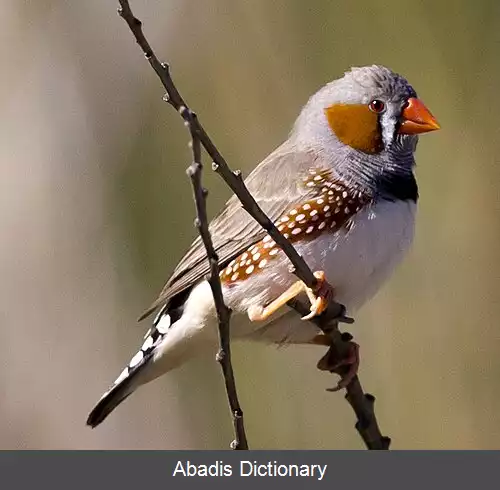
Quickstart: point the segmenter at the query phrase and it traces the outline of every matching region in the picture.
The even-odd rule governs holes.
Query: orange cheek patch
[[[330,128],[341,142],[353,148],[363,152],[371,154],[380,152],[382,149],[382,138],[380,132],[378,121],[378,115],[370,110],[367,105],[359,104],[335,104],[325,109],[325,111]]]
[[[308,176],[302,180],[305,188],[317,188],[317,197],[288,210],[276,223],[278,230],[292,243],[303,240],[311,240],[324,233],[333,233],[348,225],[349,220],[365,205],[371,200],[361,192],[351,190],[341,182],[328,180],[329,173],[311,169]],[[280,248],[268,234],[264,239],[248,248],[245,252],[228,264],[220,273],[221,282],[226,285],[230,285],[254,275],[267,268],[278,255],[282,253]]]

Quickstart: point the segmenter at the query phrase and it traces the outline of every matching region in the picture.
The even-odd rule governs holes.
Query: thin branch
[[[177,89],[170,75],[169,65],[160,62],[143,34],[141,21],[135,17],[130,8],[128,0],[119,0],[120,6],[118,12],[126,22],[148,61],[160,79],[167,92],[163,99],[176,109],[190,127],[192,133],[205,149],[213,161],[213,169],[218,173],[239,199],[243,207],[268,233],[284,252],[292,264],[294,274],[311,289],[316,290],[318,284],[314,275],[303,259],[291,244],[280,232],[259,206],[246,187],[239,171],[232,171],[196,117],[191,121],[191,111]],[[368,449],[389,449],[390,439],[381,435],[373,408],[374,397],[363,392],[359,379],[356,375],[346,387],[346,398],[352,407],[358,419],[356,427]],[[342,338],[342,334],[338,329],[338,322],[352,323],[352,320],[344,316],[345,308],[336,302],[331,302],[326,312],[320,317],[312,320],[331,338],[332,345],[327,355],[344,356],[348,351],[348,345]],[[298,302],[293,302],[293,307],[303,315],[310,310]]]
[[[221,366],[225,382],[226,391],[233,421],[235,438],[231,444],[231,448],[237,450],[247,450],[248,446],[243,419],[243,412],[239,403],[231,359],[230,340],[230,324],[231,310],[225,305],[219,274],[218,257],[214,248],[209,228],[206,205],[206,200],[208,192],[202,185],[202,173],[201,144],[194,128],[194,123],[197,119],[195,114],[189,111],[188,124],[191,136],[191,143],[193,158],[192,164],[188,167],[187,172],[192,182],[194,196],[197,214],[195,224],[205,246],[210,266],[210,273],[207,279],[210,285],[213,295],[218,318],[220,350],[217,354],[217,359]]]
[[[314,291],[317,286],[317,280],[304,260],[286,238],[279,232],[277,228],[260,207],[243,183],[241,172],[237,171],[232,171],[200,123],[198,119],[193,122],[193,129],[196,133],[201,143],[213,161],[213,170],[219,174],[240,200],[244,209],[262,226],[285,253],[293,265],[295,275]],[[163,99],[178,111],[185,121],[189,122],[189,108],[176,87],[171,77],[169,65],[159,61],[142,31],[142,22],[133,15],[128,0],[119,0],[120,6],[118,13],[127,23],[142,51],[161,81],[167,92]]]
[[[341,385],[342,381],[334,388],[329,389],[326,391],[337,391],[341,388],[346,388],[346,393],[345,397],[351,406],[357,418],[355,427],[368,449],[373,450],[388,450],[391,442],[390,438],[382,435],[378,425],[374,410],[375,397],[368,393],[364,393],[359,377],[355,375],[346,386]],[[326,334],[330,336],[332,344],[327,353],[323,358],[324,359],[329,357],[336,360],[345,359],[349,352],[352,337],[348,332],[341,333],[338,328],[338,322],[336,318],[337,311],[331,311],[329,307],[322,315],[311,320]],[[297,311],[301,316],[309,313],[308,306],[297,300],[293,300],[288,304]],[[348,367],[343,367],[335,370],[335,374],[343,375],[348,369]]]

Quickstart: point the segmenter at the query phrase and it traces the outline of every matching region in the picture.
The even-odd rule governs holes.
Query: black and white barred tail
[[[148,381],[148,367],[154,360],[155,349],[163,340],[171,324],[170,315],[166,313],[162,310],[155,319],[153,328],[146,333],[144,342],[141,348],[133,357],[115,381],[112,386],[102,397],[90,413],[86,422],[90,427],[94,428],[104,421],[109,414],[141,385]]]

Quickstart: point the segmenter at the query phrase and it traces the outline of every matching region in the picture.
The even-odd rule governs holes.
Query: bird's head
[[[406,79],[383,66],[374,65],[360,68],[353,68],[341,78],[326,85],[310,98],[296,121],[291,138],[299,147],[312,148],[333,166],[337,174],[349,182],[367,189],[374,195],[381,195],[389,198],[410,196],[416,200],[417,190],[412,171],[414,164],[414,152],[419,134],[437,130],[440,126]]]
[[[417,98],[416,92],[406,79],[383,66],[375,65],[358,68],[353,68],[341,78],[328,84],[314,94],[304,108],[297,121],[294,134],[324,138],[326,143],[332,136],[342,144],[366,154],[377,154],[389,149],[396,143],[411,139],[415,139],[415,135],[439,129],[440,126],[421,100]]]

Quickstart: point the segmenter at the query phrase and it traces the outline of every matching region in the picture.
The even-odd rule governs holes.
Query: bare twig
[[[135,17],[130,8],[128,0],[120,0],[119,14],[125,20],[148,61],[160,79],[167,92],[163,99],[177,110],[190,127],[192,134],[205,149],[213,161],[213,169],[218,173],[239,199],[243,207],[268,233],[284,252],[290,261],[298,278],[314,291],[317,287],[317,280],[308,266],[292,245],[280,232],[259,206],[246,187],[239,171],[232,171],[210,138],[197,118],[191,118],[192,113],[176,87],[170,75],[169,65],[160,62],[143,34],[141,21]],[[351,405],[358,419],[356,427],[368,449],[389,449],[390,439],[382,436],[378,428],[373,407],[374,397],[363,392],[359,379],[356,375],[346,387],[346,398]],[[329,352],[342,356],[346,354],[348,345],[342,338],[342,334],[338,329],[338,321],[352,323],[351,319],[344,317],[344,307],[332,301],[327,311],[320,317],[312,320],[331,338],[332,346]],[[310,310],[298,302],[293,302],[292,306],[303,315]]]
[[[194,128],[194,123],[197,119],[195,114],[190,111],[187,117],[190,133],[193,158],[192,164],[188,167],[187,172],[192,182],[197,214],[195,224],[205,246],[210,266],[210,273],[207,279],[210,285],[213,295],[218,318],[220,350],[217,354],[217,359],[221,366],[224,376],[226,391],[233,421],[235,438],[231,444],[231,448],[237,450],[247,450],[248,446],[243,419],[243,413],[239,403],[231,360],[230,339],[230,324],[231,310],[225,305],[219,274],[218,257],[214,248],[209,230],[206,203],[208,192],[202,185],[202,171],[201,144]]]
[[[364,392],[358,376],[356,374],[345,387],[346,391],[345,397],[351,406],[357,418],[355,427],[368,449],[375,450],[385,450],[389,449],[391,439],[382,435],[377,422],[374,410],[375,396]],[[343,359],[349,354],[349,343],[352,339],[351,335],[345,332],[341,333],[338,328],[338,322],[336,318],[337,313],[334,309],[333,313],[329,308],[322,315],[311,320],[331,338],[332,344],[326,356],[330,356],[334,359]],[[309,307],[297,300],[292,300],[288,304],[297,311],[301,316],[309,313]],[[336,370],[336,374],[343,374],[342,370]],[[329,390],[327,391],[337,391],[338,387]]]
[[[240,200],[243,207],[271,236],[288,257],[294,268],[294,272],[308,287],[315,289],[317,285],[317,280],[308,266],[292,245],[278,230],[274,224],[262,210],[244,184],[240,171],[232,171],[200,123],[198,119],[193,122],[193,128],[205,149],[213,161],[213,170],[219,174]],[[121,7],[118,11],[120,15],[127,23],[142,51],[161,81],[167,92],[163,99],[177,110],[184,119],[189,123],[189,108],[176,87],[171,77],[168,64],[160,62],[143,34],[141,21],[135,17],[130,8],[128,0],[119,0]]]

